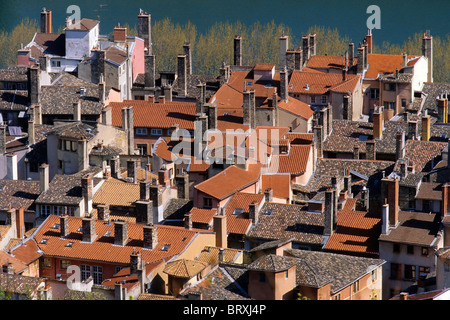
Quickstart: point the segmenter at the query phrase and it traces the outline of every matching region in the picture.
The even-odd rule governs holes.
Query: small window
[[[379,99],[379,89],[377,88],[372,88],[370,91],[370,99],[375,100]]]
[[[394,91],[396,90],[395,83],[384,83],[384,90],[387,91]]]
[[[77,142],[73,141],[71,143],[71,150],[72,152],[76,152],[77,150]]]
[[[375,282],[377,279],[377,270],[373,270],[371,273],[371,278],[372,282]]]
[[[264,272],[260,272],[259,275],[259,282],[266,282],[266,276]]]
[[[393,252],[396,253],[400,253],[400,245],[401,244],[395,243],[393,245]]]
[[[414,246],[412,245],[407,245],[407,254],[413,255],[414,253]]]
[[[310,103],[313,104],[316,102],[315,96],[311,96],[310,99]]]
[[[416,278],[416,266],[412,265],[405,265],[404,276],[405,279],[408,280],[415,280]]]
[[[208,209],[212,208],[212,198],[205,198],[207,197],[203,198],[203,208],[207,208]]]
[[[40,242],[40,244],[47,244],[48,240],[47,238],[43,238]]]
[[[151,129],[151,135],[155,135],[159,136],[162,135],[162,129]]]
[[[46,268],[51,268],[52,266],[52,259],[47,257],[44,257],[42,260],[42,266]]]
[[[428,252],[428,248],[426,247],[422,247],[422,256],[427,256],[429,251]]]
[[[357,293],[359,290],[359,284],[360,286],[359,281],[358,279],[357,281],[353,283],[353,293]]]
[[[67,247],[71,248],[73,246],[74,242],[72,241],[70,241],[64,246]]]
[[[285,279],[288,279],[289,277],[289,270],[286,270],[285,273]]]
[[[170,244],[164,244],[162,248],[161,247],[161,251],[168,251],[169,247],[170,249]]]
[[[334,296],[333,299],[336,300],[341,300],[341,294],[338,294]]]
[[[137,148],[139,149],[140,153],[140,155],[142,155],[146,156],[148,153],[148,145],[146,144],[137,144]]]
[[[61,260],[60,263],[60,269],[67,269],[70,264],[71,264],[69,260]]]
[[[401,270],[400,265],[395,263],[391,263],[390,270],[390,279],[397,280],[401,278]]]
[[[147,133],[148,135],[147,128],[136,128],[136,135],[147,135]]]
[[[327,96],[323,95],[321,97],[321,102],[322,104],[326,104],[327,102]]]
[[[64,146],[64,150],[69,151],[71,150],[71,141],[67,140],[63,141],[65,142]]]

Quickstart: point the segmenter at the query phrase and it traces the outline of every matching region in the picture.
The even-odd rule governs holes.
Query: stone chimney
[[[84,211],[86,215],[92,211],[93,189],[93,179],[90,175],[86,175],[81,178],[81,180],[82,194],[84,202]]]
[[[92,217],[86,217],[82,218],[82,241],[92,243],[94,240],[96,236],[96,220]]]
[[[168,102],[172,102],[173,92],[172,86],[168,85],[164,87],[164,93],[165,101]]]
[[[448,99],[441,97],[437,99],[438,118],[438,120],[439,122],[446,123],[448,122]]]
[[[365,59],[364,61],[365,55],[365,50],[364,46],[360,43],[357,49],[357,74],[363,75],[362,74],[364,73],[365,65]]]
[[[30,101],[30,105],[35,105],[39,104],[40,100],[40,77],[39,75],[40,71],[38,66],[31,66],[28,70],[28,94]]]
[[[40,56],[39,59],[39,66],[41,71],[47,72],[48,70],[48,60],[49,62],[48,56],[44,54],[45,55]]]
[[[281,100],[287,102],[289,98],[288,89],[288,76],[286,67],[284,67],[282,71],[280,73],[280,96]]]
[[[427,59],[428,65],[427,82],[433,82],[433,39],[431,35],[427,33],[423,33],[422,44],[422,56],[426,57]]]
[[[314,134],[314,141],[315,147],[317,151],[317,158],[322,158],[323,156],[323,146],[322,148],[323,140],[323,135],[324,137],[323,130],[323,126],[319,126],[314,126],[313,130]]]
[[[234,39],[234,65],[237,66],[242,66],[242,37],[237,35],[236,35]]]
[[[128,146],[128,154],[133,156],[134,152],[134,117],[133,106],[129,106],[127,110],[127,119],[128,125],[127,123],[128,132],[127,130]]]
[[[258,223],[259,214],[258,209],[258,205],[256,201],[254,201],[249,204],[249,219],[252,220],[252,224],[254,225]]]
[[[403,159],[405,156],[405,132],[403,131],[399,132],[397,132],[396,137],[396,160]]]
[[[31,106],[29,107],[33,109],[32,110],[33,120],[36,125],[38,125],[42,124],[42,116],[41,107],[38,103],[37,105]]]
[[[256,120],[254,117],[255,117],[255,98],[254,91],[249,90],[244,92],[243,93],[243,120],[244,124],[249,124],[252,129],[254,129]]]
[[[149,54],[152,54],[152,49],[151,28],[151,14],[147,13],[142,10],[141,9],[138,15],[138,37],[144,40],[144,48],[147,48]]]
[[[384,128],[384,122],[383,113],[381,107],[377,107],[374,111],[373,116],[373,133],[374,139],[376,139],[381,140]]]
[[[188,174],[183,172],[184,173],[180,173],[175,176],[175,181],[177,189],[177,196],[180,200],[181,199],[189,200],[189,176]]]
[[[142,265],[141,261],[142,263],[141,253],[136,251],[134,247],[133,250],[131,254],[130,255],[130,274],[137,274],[140,270]]]
[[[358,145],[354,145],[353,150],[353,159],[357,159],[356,160],[360,159],[360,152],[359,147]]]
[[[158,230],[157,226],[153,224],[151,224],[143,226],[143,248],[152,250],[153,249],[157,246],[158,242]]]
[[[99,90],[99,99],[102,104],[104,104],[106,99],[106,92],[105,83],[104,74],[100,74],[100,78],[98,86]]]
[[[152,201],[146,200],[140,200],[135,202],[136,223],[141,223],[148,224],[153,222],[153,205]]]
[[[128,240],[128,222],[124,221],[116,221],[114,224],[114,243],[115,245],[124,246],[127,244]]]
[[[294,52],[294,70],[302,71],[303,65],[303,52],[301,48],[300,48]]]
[[[155,55],[151,55],[147,54],[144,58],[145,69],[144,74],[145,87],[148,88],[153,88],[156,86],[155,81],[155,72],[156,68],[155,59]]]
[[[414,120],[409,120],[407,123],[407,131],[408,129],[407,139],[416,140],[417,140],[419,136],[418,129],[418,122]]]
[[[362,211],[369,211],[370,200],[369,195],[369,189],[364,186],[363,187],[361,193]]]
[[[315,55],[316,55],[316,35],[314,32],[313,34],[309,34],[309,46],[310,52],[309,56],[311,57]]]
[[[280,46],[280,51],[279,55],[280,61],[280,66],[283,67],[287,66],[287,56],[286,58],[288,48],[289,46],[289,40],[288,36],[284,35],[284,32],[280,39],[279,38]]]
[[[422,118],[422,131],[421,140],[424,141],[429,141],[429,140],[431,136],[431,120],[429,115],[424,115]]]
[[[304,65],[306,65],[310,57],[310,52],[309,43],[310,45],[309,37],[308,35],[304,35],[303,37],[302,35],[302,45],[303,57],[303,61]]]
[[[100,204],[98,205],[97,206],[97,214],[98,220],[104,220],[106,221],[110,219],[110,208],[109,204]]]
[[[137,183],[137,164],[135,160],[133,159],[131,159],[127,161],[127,182],[133,183]]]
[[[150,200],[152,201],[153,205],[153,223],[155,224],[162,220],[163,218],[163,213],[162,196],[159,191],[159,187],[156,183],[152,183],[150,186]]]
[[[405,52],[403,52],[402,56],[403,60],[402,67],[407,67],[408,58],[407,57],[407,53]]]
[[[18,180],[17,154],[15,153],[9,153],[6,155],[7,173],[5,178],[11,180]]]
[[[381,194],[383,198],[387,199],[387,204],[389,204],[389,225],[394,228],[398,222],[398,216],[399,208],[398,204],[399,200],[399,180],[390,178],[383,178],[382,181],[382,192]]]
[[[265,198],[265,202],[273,202],[273,190],[270,188],[269,188],[264,191]]]
[[[381,233],[385,235],[387,235],[389,232],[389,204],[386,203],[382,205],[382,215],[381,224],[382,222],[381,229]]]
[[[371,160],[376,160],[376,151],[375,147],[376,141],[374,140],[370,140],[366,142],[366,159]]]
[[[353,114],[352,101],[351,96],[347,95],[346,94],[343,98],[343,116],[344,120],[352,120],[352,112]],[[346,71],[345,72],[346,74]]]
[[[227,229],[227,218],[224,212],[224,210],[218,210],[218,214],[213,217],[213,223],[216,241],[216,247],[227,248],[227,236],[228,238]]]
[[[348,171],[349,170],[345,170],[344,177],[344,191],[346,191],[349,198],[353,198],[352,187],[352,181],[351,176]]]
[[[68,215],[62,215],[64,216],[60,216],[60,237],[62,237],[63,238],[68,236],[70,232],[69,231],[69,221]]]
[[[348,54],[349,63],[349,67],[350,69],[353,65],[354,61],[354,45],[353,43],[349,43]]]
[[[191,47],[189,42],[185,41],[183,45],[183,52],[186,57],[187,57],[186,64],[187,74],[190,75],[192,74],[192,60]]]
[[[107,106],[109,107],[104,107],[102,110],[102,124],[106,126],[112,126],[112,112],[111,107]]]
[[[326,236],[330,236],[333,234],[335,222],[334,219],[334,213],[333,202],[334,204],[333,198],[334,194],[333,190],[327,190],[325,192],[324,223],[324,235]]]
[[[106,74],[106,53],[104,50],[100,50],[96,49],[97,50],[92,50],[94,54],[94,58],[91,67],[92,78],[95,83],[100,83],[101,81],[101,75],[105,76]]]
[[[6,152],[6,126],[0,126],[0,155],[4,155]]]
[[[188,213],[184,215],[184,227],[189,230],[191,230],[193,226],[192,215],[192,213]]]
[[[52,11],[48,10],[44,7],[41,12],[40,15],[40,32],[43,33],[52,33]]]
[[[177,77],[178,86],[180,89],[179,96],[187,96],[187,67],[186,62],[187,60],[186,55],[178,55],[177,62],[178,60],[177,67]]]
[[[49,165],[47,164],[43,164],[39,167],[40,179],[40,192],[41,194],[49,189]]]
[[[76,121],[81,121],[81,100],[76,101],[78,102],[73,103],[73,120]]]
[[[121,175],[120,164],[120,159],[118,155],[110,160],[111,176],[116,179],[120,179]]]
[[[218,115],[217,112],[217,105],[215,104],[205,104],[205,108],[207,108],[208,112],[208,126],[209,130],[216,130],[217,128]]]

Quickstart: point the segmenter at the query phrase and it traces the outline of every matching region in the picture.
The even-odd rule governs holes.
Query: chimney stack
[[[252,220],[252,224],[254,225],[257,224],[259,216],[259,214],[257,208],[257,203],[258,202],[254,201],[249,204],[249,219]]]
[[[73,103],[73,120],[76,121],[81,121],[81,100],[76,101],[78,102]]]
[[[269,188],[264,191],[265,198],[265,202],[273,202],[273,190],[270,188]]]
[[[107,204],[100,204],[98,205],[97,206],[97,214],[98,220],[104,220],[106,221],[110,219],[110,206]]]
[[[373,38],[372,34],[371,29],[368,29],[367,34],[365,37],[367,44],[367,54],[372,53],[373,39]]]
[[[112,177],[116,179],[120,179],[121,175],[120,164],[120,159],[118,155],[110,160],[111,174]]]
[[[168,85],[164,87],[164,93],[165,101],[168,102],[172,102],[173,92],[172,86]]]
[[[187,76],[186,72],[187,70],[186,59],[187,61],[186,55],[178,55],[178,57],[177,62],[178,60],[177,69],[177,78],[178,86],[180,89],[179,96],[187,96]]]
[[[138,15],[138,37],[144,40],[144,48],[147,48],[148,52],[148,54],[152,54],[152,49],[151,28],[151,15],[147,13],[142,10],[141,9]]]
[[[322,158],[323,156],[323,150],[322,146],[324,133],[323,135],[323,126],[314,126],[313,130],[314,134],[314,144],[317,151],[317,158]]]
[[[407,140],[417,140],[419,136],[418,131],[418,122],[414,120],[409,120],[407,123],[407,129],[408,131]]]
[[[223,212],[223,211],[219,213],[218,209],[218,214],[213,217],[214,233],[215,231],[216,237],[216,247],[228,248],[227,247],[227,223],[226,216]]]
[[[351,68],[353,66],[354,62],[354,45],[353,43],[349,43],[348,54],[349,64],[349,68]]]
[[[136,223],[139,223],[148,224],[153,222],[153,205],[152,201],[146,200],[140,200],[135,202]]]
[[[280,73],[280,96],[281,100],[287,102],[289,98],[288,89],[288,79],[287,70],[285,66],[282,71]]]
[[[121,246],[125,246],[128,241],[128,222],[124,221],[116,221],[114,224],[114,244],[117,245]]]
[[[91,176],[90,175],[86,175],[81,178],[82,196],[83,194],[84,204],[84,211],[86,215],[92,211],[93,188],[93,180]]]
[[[398,216],[399,208],[398,204],[399,200],[399,180],[395,179],[388,178],[384,178],[382,181],[382,198],[386,198],[389,206],[389,225],[394,228],[398,222]]]
[[[184,215],[184,225],[186,229],[191,230],[193,226],[192,215],[192,213],[188,213]]]
[[[96,222],[94,218],[92,217],[85,217],[83,218],[82,219],[82,241],[92,243],[94,240],[96,236]]]
[[[155,55],[151,55],[147,54],[144,58],[145,69],[144,73],[145,85],[146,88],[155,88],[156,84],[155,83],[155,66],[156,68],[155,59]]]
[[[41,12],[40,15],[40,32],[43,33],[52,33],[52,11],[48,10],[44,7]]]
[[[288,36],[284,35],[284,31],[281,37],[280,35],[279,43],[280,41],[280,51],[279,55],[280,61],[280,66],[283,67],[287,66],[287,53],[286,55],[289,45],[288,46],[289,40]]]
[[[366,159],[371,160],[376,160],[376,152],[375,145],[376,141],[375,140],[371,140],[366,142]]]
[[[427,82],[433,82],[433,40],[431,35],[427,33],[423,33],[422,44],[422,56],[426,57],[427,59],[428,65]]]
[[[343,98],[343,116],[344,120],[352,120],[352,112],[353,110],[352,105],[352,101],[351,96],[347,95],[346,94]],[[342,71],[346,74],[348,72],[344,71]]]
[[[137,183],[137,164],[135,160],[133,159],[131,159],[127,161],[127,181],[133,183]]]
[[[316,55],[316,35],[314,32],[313,34],[309,34],[309,46],[310,52],[309,56],[311,57],[315,55]]]
[[[133,156],[134,152],[134,123],[133,106],[129,106],[126,111],[127,113],[127,122],[128,122],[127,126],[128,132],[127,130],[128,146],[128,154]]]
[[[399,132],[397,132],[396,137],[396,160],[403,159],[404,159],[405,155],[405,132],[403,131]]]
[[[140,270],[142,265],[141,262],[142,262],[141,253],[136,251],[134,247],[133,250],[131,254],[130,255],[130,274],[137,274]]]
[[[209,109],[208,110],[208,124],[209,130],[216,130],[217,128],[218,115],[217,114],[217,105],[215,104],[205,104],[205,108]]]
[[[333,202],[334,204],[333,197],[334,193],[333,190],[326,190],[325,193],[324,224],[324,235],[326,236],[330,236],[333,234],[335,221],[334,223],[334,213]]]
[[[31,105],[35,105],[39,104],[40,100],[40,89],[41,91],[40,84],[39,67],[34,65],[35,66],[30,66],[29,70],[28,71],[28,93]]]
[[[441,211],[441,217],[447,216],[449,212],[448,208],[449,204],[449,196],[450,184],[447,182],[446,182],[442,184],[442,192]]]
[[[382,225],[382,229],[381,233],[385,235],[387,235],[389,232],[389,204],[386,203],[382,205]]]
[[[192,74],[192,60],[191,47],[189,42],[185,41],[183,45],[183,52],[186,57],[187,57],[186,65],[187,70],[187,74],[190,75]]]
[[[237,66],[242,66],[242,37],[237,35],[236,35],[234,39],[234,65]]]
[[[126,42],[127,36],[127,28],[125,27],[115,26],[113,32],[113,41],[116,42]]]
[[[255,98],[254,91],[250,90],[243,92],[243,120],[244,124],[249,124],[252,129],[253,129],[257,126],[255,126],[256,122],[255,115]]]
[[[363,75],[365,68],[365,47],[360,43],[357,49],[357,74]]]
[[[383,113],[381,107],[376,107],[373,114],[373,133],[374,139],[377,139],[381,141],[384,128],[384,124]]]
[[[422,141],[429,141],[429,140],[431,136],[431,125],[430,116],[428,115],[424,115],[422,118],[422,135],[421,137]]]
[[[366,186],[363,186],[361,193],[362,209],[362,211],[369,211],[369,204],[370,206],[369,197],[369,189],[366,188]]]
[[[175,179],[177,190],[177,196],[180,200],[181,199],[189,200],[189,175],[184,172],[177,175],[176,175]]]
[[[39,167],[40,177],[40,192],[41,194],[49,189],[49,165],[47,164],[43,164]]]
[[[7,174],[5,178],[7,179],[14,180],[18,180],[18,175],[17,158],[17,154],[15,153],[8,153],[6,156],[7,170]]]
[[[304,65],[306,65],[310,57],[310,50],[309,46],[310,40],[309,42],[309,37],[308,35],[304,35],[303,37],[302,35],[302,45],[303,57],[303,61]]]
[[[143,248],[148,249],[153,249],[157,246],[158,242],[158,231],[157,226],[153,224],[151,224],[143,226]]]
[[[64,216],[60,216],[60,237],[62,237],[63,238],[68,236],[70,232],[69,231],[69,224],[68,219],[69,221],[68,215],[62,215]]]

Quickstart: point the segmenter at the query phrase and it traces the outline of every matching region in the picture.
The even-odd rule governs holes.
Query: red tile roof
[[[9,254],[1,250],[0,251],[0,267],[6,266],[10,264],[12,265],[14,273],[18,273],[24,271],[27,267],[27,266],[24,262]]]
[[[308,71],[294,71],[289,82],[289,93],[312,94],[324,94],[329,91],[340,92],[353,92],[360,78],[360,75],[347,74],[347,80],[343,82],[343,78],[342,74],[336,73],[306,72]]]
[[[262,80],[254,81],[253,76],[253,71],[247,72],[238,71],[234,71],[231,75],[228,84],[230,87],[236,90],[242,94],[246,89],[255,91],[255,97],[272,97],[275,90],[279,87],[280,75],[279,73],[275,73],[273,81]]]
[[[262,184],[261,188],[263,191],[269,188],[273,190],[273,196],[277,198],[284,199],[289,199],[291,190],[291,179],[290,174],[263,174],[261,178],[262,178]]]
[[[227,232],[230,233],[241,234],[245,234],[248,232],[252,222],[248,217],[249,208],[249,204],[256,201],[258,208],[264,198],[264,194],[253,194],[241,192],[237,192],[232,198],[226,207],[225,211],[227,218]],[[243,209],[245,211],[241,214],[237,215],[233,214],[237,208]]]
[[[290,150],[288,154],[281,154],[272,156],[272,160],[270,166],[270,172],[277,173],[275,172],[284,173],[289,173],[293,175],[298,175],[303,174],[306,170],[312,146],[310,145],[291,145]]]
[[[211,225],[213,221],[213,217],[217,214],[217,209],[203,209],[195,207],[191,209],[190,214],[192,214],[192,222],[197,223],[202,223],[206,224]]]
[[[26,239],[21,245],[16,246],[11,249],[11,253],[18,259],[22,261],[27,265],[33,262],[39,258],[42,254],[39,250],[38,246],[34,240],[30,238]]]
[[[377,79],[380,74],[386,74],[395,73],[397,68],[399,71],[403,66],[403,55],[375,54],[368,54],[368,69],[365,75],[365,79]],[[413,66],[417,61],[420,56],[412,55],[408,55],[408,61],[407,66]]]
[[[315,55],[311,57],[310,58],[307,63],[307,67],[311,68],[324,69],[337,69],[342,70],[344,66],[345,62],[345,57],[341,56],[329,56],[319,55]],[[355,66],[357,63],[357,58],[354,58],[353,63],[349,66]]]
[[[217,199],[224,199],[237,192],[255,183],[259,180],[261,172],[262,164],[258,163],[258,164],[248,164],[248,170],[241,169],[233,165],[226,168],[226,169],[210,178],[196,185],[194,188]]]

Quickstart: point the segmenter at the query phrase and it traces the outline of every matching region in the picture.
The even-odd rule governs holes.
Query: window
[[[416,266],[412,265],[405,265],[404,276],[405,279],[408,280],[415,280],[416,278]]]
[[[407,254],[413,255],[414,253],[414,246],[412,245],[407,245]]]
[[[119,271],[123,269],[123,267],[121,266],[116,266],[115,269],[114,274],[118,273]]]
[[[81,280],[84,281],[89,278],[91,274],[90,267],[91,266],[85,265],[81,265]]]
[[[77,142],[73,141],[71,143],[71,150],[72,152],[76,152],[77,150]]]
[[[61,260],[60,263],[60,269],[67,269],[71,264],[69,260]]]
[[[327,102],[327,96],[323,95],[321,97],[321,102],[322,104],[326,104]]]
[[[314,104],[316,101],[315,96],[311,96],[310,99],[311,104]]]
[[[212,208],[212,198],[205,198],[207,197],[203,198],[203,207],[208,209]]]
[[[57,215],[62,215],[64,212],[64,207],[60,206],[53,206],[52,209],[52,214]]]
[[[162,135],[162,129],[151,129],[151,135]]]
[[[371,278],[372,282],[375,282],[377,279],[377,270],[373,270],[371,273]]]
[[[52,66],[55,67],[61,67],[61,61],[57,60],[52,60]]]
[[[389,102],[385,101],[384,103],[384,107],[386,110],[391,109],[389,110],[394,110],[395,108],[395,102]]]
[[[137,148],[139,149],[140,155],[144,155],[144,156],[148,154],[148,145],[146,144],[137,144]]]
[[[379,89],[377,88],[374,88],[370,89],[370,99],[374,100],[378,100],[379,98]]]
[[[64,143],[64,150],[66,151],[70,151],[71,149],[71,141],[67,140],[65,140]]]
[[[402,107],[404,107],[405,108],[407,103],[406,100],[407,99],[401,99],[401,103]]]
[[[428,248],[426,247],[422,247],[422,248],[421,252],[422,256],[427,256],[428,254]]]
[[[103,280],[103,272],[102,267],[98,266],[93,266],[93,276],[94,284],[101,284]]]
[[[259,275],[259,282],[264,282],[266,281],[266,277],[264,272],[260,272]]]
[[[399,264],[395,263],[391,263],[390,273],[390,279],[396,280],[397,279],[401,279],[401,266]]]
[[[359,280],[355,281],[357,282],[354,282],[352,288],[353,286],[353,293],[357,293],[359,290]]]
[[[66,207],[67,209],[67,214],[70,216],[75,216],[76,208],[74,207]]]
[[[430,273],[430,269],[431,268],[427,267],[420,266],[419,269],[419,275],[421,276],[425,276]]]
[[[147,128],[136,128],[136,135],[145,135],[149,134],[147,132]]]
[[[288,279],[289,277],[289,270],[286,270],[285,273],[285,279]]]
[[[45,257],[44,257],[42,261],[42,266],[45,268],[51,268],[52,266],[52,262],[51,258]]]
[[[58,160],[58,168],[62,170],[64,173],[64,162],[62,160]]]
[[[48,217],[46,216],[50,215],[50,206],[46,205],[41,205],[41,217]]]
[[[333,297],[333,300],[341,300],[341,294],[340,293],[336,295]]]
[[[396,90],[396,86],[395,83],[384,83],[384,90],[387,91],[394,91]]]
[[[400,245],[401,244],[395,243],[393,245],[393,252],[396,253],[400,253]]]
[[[39,164],[36,162],[29,162],[29,171],[32,172],[38,172],[39,168]]]

